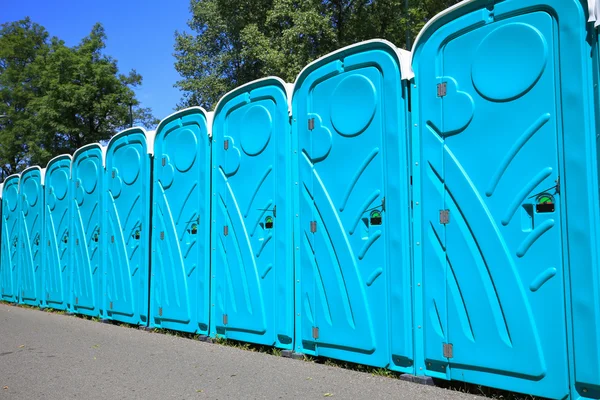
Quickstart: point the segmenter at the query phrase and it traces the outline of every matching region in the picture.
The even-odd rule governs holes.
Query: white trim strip
[[[214,117],[215,113],[214,111],[211,111],[206,113],[207,125],[208,134],[209,138],[212,138],[213,130]]]
[[[600,0],[588,0],[588,7],[589,17],[588,22],[592,22],[594,23],[594,27],[597,28],[600,24]]]

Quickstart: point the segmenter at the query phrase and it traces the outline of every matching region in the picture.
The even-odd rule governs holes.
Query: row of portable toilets
[[[420,34],[411,54],[377,39],[338,50],[306,66],[293,85],[271,77],[241,86],[220,99],[214,114],[193,107],[166,117],[152,134],[136,127],[115,135],[105,147],[94,143],[50,161],[46,168],[32,167],[5,180],[2,193],[1,299],[135,324],[227,338],[442,379],[451,379],[557,399],[600,398],[600,221],[598,167],[600,103],[598,43],[593,21],[600,7],[580,0],[465,1],[433,18]]]

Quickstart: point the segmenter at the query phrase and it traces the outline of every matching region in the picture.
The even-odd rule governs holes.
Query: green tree
[[[134,69],[126,75],[119,74],[116,61],[104,53],[106,35],[100,23],[94,26],[89,36],[83,38],[79,45],[70,48],[57,38],[50,38],[43,27],[26,19],[2,25],[0,29],[0,115],[5,115],[0,121],[0,164],[5,174],[15,173],[32,164],[45,165],[50,158],[62,153],[72,153],[84,144],[107,140],[118,131],[130,125],[129,111],[132,106],[134,123],[153,127],[158,121],[153,117],[150,109],[141,107],[132,88],[141,84],[142,78]]]
[[[223,0],[191,0],[190,10],[193,17],[187,22],[192,33],[176,32],[175,54],[176,60],[175,67],[183,78],[175,84],[184,92],[178,108],[199,105],[209,109],[228,91],[246,82],[270,75],[278,76],[291,83],[303,67],[315,59],[339,48],[361,41],[376,38],[386,39],[401,47],[408,48],[407,37],[413,39],[429,18],[438,12],[458,2],[458,0],[410,0],[408,9],[406,0],[248,0],[234,2]]]
[[[2,25],[0,32],[0,166],[5,175],[13,173],[24,168],[29,164],[30,158],[28,154],[29,144],[38,140],[34,114],[29,107],[30,102],[39,94],[38,81],[39,72],[38,65],[34,63],[38,57],[42,58],[46,56],[49,50],[48,43],[48,34],[43,27],[27,19],[25,20]]]

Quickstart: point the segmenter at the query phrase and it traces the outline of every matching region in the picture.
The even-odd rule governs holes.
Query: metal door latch
[[[437,84],[437,97],[445,97],[447,93],[447,82],[445,82]]]
[[[319,328],[317,327],[313,327],[312,330],[312,335],[314,339],[318,339],[319,337]]]
[[[444,343],[443,346],[443,356],[446,358],[453,358],[453,346],[452,344]]]
[[[440,218],[440,224],[445,225],[449,223],[449,210],[445,209],[447,210],[440,210],[440,214],[439,220]]]

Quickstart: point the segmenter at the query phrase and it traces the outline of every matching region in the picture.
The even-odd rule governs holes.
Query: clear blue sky
[[[45,27],[51,36],[56,36],[64,40],[68,46],[77,45],[83,37],[89,34],[94,23],[99,22],[104,26],[108,38],[105,53],[117,59],[120,72],[126,73],[133,68],[143,76],[142,86],[136,90],[137,96],[144,107],[151,107],[155,116],[161,119],[172,113],[182,94],[173,85],[180,77],[174,67],[173,47],[175,30],[188,30],[186,23],[190,17],[188,0],[77,0],[0,0],[0,24],[28,17]]]

